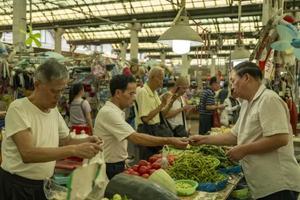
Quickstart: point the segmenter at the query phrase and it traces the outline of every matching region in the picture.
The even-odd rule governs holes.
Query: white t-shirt
[[[98,113],[95,121],[94,134],[104,139],[104,154],[106,163],[114,163],[124,161],[127,159],[128,155],[127,149],[128,143],[126,139],[132,133],[136,132],[125,120],[125,113],[118,107],[113,103],[108,100],[103,107],[102,107]]]
[[[290,190],[300,192],[300,169],[294,155],[292,129],[290,123],[290,115],[286,103],[273,91],[267,89],[262,84],[251,102],[244,100],[242,106],[238,120],[236,124],[231,131],[237,138],[238,145],[247,144],[269,136],[285,133],[289,135],[289,141],[287,145],[269,153],[248,155],[241,161],[247,183],[255,198],[255,199],[264,197],[283,190]]]
[[[56,161],[54,161],[43,163],[36,163],[24,164],[18,149],[12,138],[13,135],[29,128],[32,134],[35,147],[59,147],[59,138],[66,138],[69,134],[69,130],[65,122],[59,112],[57,108],[51,109],[50,113],[45,113],[43,112],[28,100],[28,98],[24,98],[13,101],[11,104],[6,115],[5,124],[5,132],[3,136],[2,147],[3,162],[1,166],[4,170],[22,177],[34,180],[44,180],[45,178],[49,178],[53,175]]]
[[[173,129],[179,125],[184,125],[183,118],[182,116],[182,112],[179,113],[175,116],[171,118],[167,119],[167,121],[168,121],[172,128]],[[170,111],[173,111],[182,108],[180,107],[184,107],[186,104],[182,97],[180,97],[182,102],[183,102],[183,106],[181,106],[181,103],[177,98],[176,102],[175,100],[171,108],[170,107]],[[185,121],[185,126],[186,124],[186,118],[185,120],[184,118]],[[185,114],[184,113],[184,117],[185,118]]]

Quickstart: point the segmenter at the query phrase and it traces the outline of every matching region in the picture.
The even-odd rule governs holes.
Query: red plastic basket
[[[75,131],[76,135],[79,135],[83,129],[85,131],[86,132],[84,133],[90,136],[90,127],[88,126],[84,126],[72,125],[71,129],[71,133],[75,128],[76,132]]]

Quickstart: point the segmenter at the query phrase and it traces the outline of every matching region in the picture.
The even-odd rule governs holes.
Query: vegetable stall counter
[[[179,198],[182,200],[226,200],[238,184],[244,176],[242,175],[229,175],[229,180],[227,184],[225,189],[221,191],[215,192],[208,192],[196,191],[193,195],[184,197],[182,196]]]

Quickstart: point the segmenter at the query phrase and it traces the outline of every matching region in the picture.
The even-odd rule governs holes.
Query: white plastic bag
[[[166,145],[164,145],[162,151],[162,158],[160,158],[155,162],[160,164],[162,169],[168,169],[170,165],[170,163],[169,163],[167,155],[169,154],[169,147]]]
[[[108,182],[109,181],[106,174],[106,165],[105,165],[103,152],[99,152],[96,156],[91,159],[83,159],[83,166],[78,168],[72,172],[71,176],[70,185],[68,185],[68,200],[83,200],[87,199],[92,200],[100,200],[104,197],[104,193]]]
[[[54,200],[52,199],[59,200],[66,200],[67,196],[67,192],[68,192],[67,188],[60,185],[52,179],[45,179],[44,182],[44,191],[45,195],[48,200]]]
[[[86,159],[83,161],[84,165],[87,161],[88,162],[91,164],[96,163],[100,163],[101,165],[101,167],[100,172],[98,176],[95,180],[94,183],[95,185],[92,192],[88,195],[87,199],[100,200],[105,197],[104,196],[105,190],[109,180],[106,174],[106,165],[104,159],[104,151],[100,152],[93,158],[88,161],[88,159]]]

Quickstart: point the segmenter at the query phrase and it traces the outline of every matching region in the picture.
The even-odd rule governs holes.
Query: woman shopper
[[[70,120],[71,126],[89,126],[90,130],[90,134],[93,135],[93,126],[91,116],[91,109],[90,105],[87,101],[83,99],[84,95],[84,89],[82,84],[81,83],[77,83],[72,86],[72,87],[69,92],[69,100],[68,104],[69,108]]]

